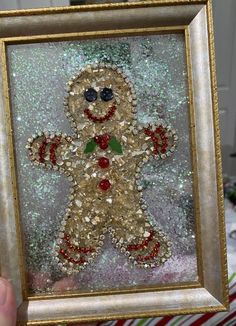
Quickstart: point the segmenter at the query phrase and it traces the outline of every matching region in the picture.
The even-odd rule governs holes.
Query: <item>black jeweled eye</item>
[[[100,93],[100,96],[103,101],[109,101],[113,99],[113,92],[111,88],[109,88],[105,87]]]
[[[84,95],[85,98],[88,102],[92,102],[96,100],[97,98],[97,91],[93,88],[89,88],[85,90]]]

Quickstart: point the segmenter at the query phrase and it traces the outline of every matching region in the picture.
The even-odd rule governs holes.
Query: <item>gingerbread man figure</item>
[[[137,266],[146,268],[160,266],[171,256],[170,243],[163,232],[153,226],[147,210],[140,183],[140,172],[143,165],[152,157],[162,160],[173,154],[176,146],[177,136],[174,130],[162,120],[158,120],[155,124],[138,125],[136,118],[136,97],[133,85],[126,75],[115,65],[99,63],[87,66],[69,81],[67,89],[68,95],[65,100],[66,115],[70,121],[76,134],[74,138],[61,133],[42,132],[29,138],[27,146],[30,158],[34,164],[55,170],[65,174],[71,182],[70,202],[62,221],[55,247],[55,258],[63,271],[68,273],[77,272],[86,267],[100,253],[106,233],[110,233],[113,243],[132,262]]]

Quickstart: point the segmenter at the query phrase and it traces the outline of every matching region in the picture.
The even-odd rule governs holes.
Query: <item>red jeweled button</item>
[[[109,159],[105,157],[101,157],[100,159],[99,157],[98,163],[99,167],[103,169],[108,168],[109,166]]]
[[[111,187],[111,184],[108,179],[104,179],[100,181],[99,186],[101,190],[106,191]]]

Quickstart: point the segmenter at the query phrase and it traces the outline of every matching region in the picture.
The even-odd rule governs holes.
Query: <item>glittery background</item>
[[[21,219],[24,240],[29,291],[33,293],[43,293],[72,290],[89,291],[173,283],[196,281],[197,277],[193,206],[191,165],[189,140],[187,84],[184,37],[179,34],[129,37],[83,41],[12,45],[8,47],[8,53],[15,147],[18,177]],[[165,118],[177,131],[179,138],[178,148],[172,157],[160,162],[150,161],[144,168],[142,174],[142,182],[145,188],[144,194],[154,221],[168,236],[173,243],[172,248],[173,255],[163,267],[147,270],[131,266],[127,259],[114,248],[108,236],[105,242],[102,253],[91,266],[77,275],[68,277],[58,270],[51,254],[52,249],[68,199],[69,182],[63,175],[34,166],[29,161],[25,147],[28,138],[33,134],[42,130],[55,130],[72,134],[69,123],[64,115],[63,104],[66,82],[84,65],[98,61],[114,63],[121,67],[134,83],[138,101],[138,120],[144,122],[154,121],[159,117]]]

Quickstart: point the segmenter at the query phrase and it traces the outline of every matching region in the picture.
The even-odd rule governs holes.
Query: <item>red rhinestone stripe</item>
[[[146,248],[147,247],[149,242],[152,241],[155,233],[152,229],[152,231],[150,231],[150,233],[149,237],[140,244],[132,245],[127,246],[127,250],[130,251],[142,250]]]
[[[162,126],[158,126],[155,131],[153,131],[148,128],[144,129],[144,133],[150,137],[154,145],[154,148],[153,153],[156,154],[160,154],[158,153],[165,154],[167,151],[169,138],[165,135],[166,133],[166,131],[164,127]]]
[[[52,143],[50,147],[50,159],[53,165],[56,165],[56,153],[55,155],[56,150],[60,144],[61,142],[61,137],[56,137],[53,139],[55,142],[56,143]]]
[[[159,252],[160,244],[161,243],[157,242],[154,247],[152,251],[149,255],[143,256],[139,255],[137,258],[137,260],[143,262],[141,261],[146,261],[152,259],[153,259],[157,256]]]
[[[95,252],[95,249],[94,249],[90,247],[78,247],[71,244],[69,240],[70,239],[69,235],[66,235],[64,236],[65,242],[68,248],[74,251],[77,251],[79,253],[83,253],[85,254]]]
[[[61,142],[61,137],[55,137],[52,141],[52,143],[50,147],[49,154],[50,152],[50,160],[53,165],[56,165],[56,157],[55,152],[57,148]],[[45,162],[45,158],[47,146],[50,142],[50,139],[47,139],[45,136],[44,139],[42,141],[38,151],[39,159],[40,164]]]
[[[45,159],[46,149],[47,144],[47,140],[45,136],[39,148],[38,153],[39,157],[39,161],[40,163],[44,163]]]
[[[88,119],[96,123],[97,122],[102,123],[106,121],[110,120],[110,119],[114,114],[116,110],[116,106],[113,104],[109,109],[106,115],[102,116],[103,117],[98,117],[92,114],[90,110],[91,109],[86,108],[84,111],[85,114],[87,115]]]
[[[80,265],[78,264],[82,264],[86,262],[87,261],[83,258],[82,258],[78,260],[74,259],[75,258],[69,257],[69,256],[66,251],[65,251],[62,249],[60,249],[59,252],[66,260],[72,263]]]

